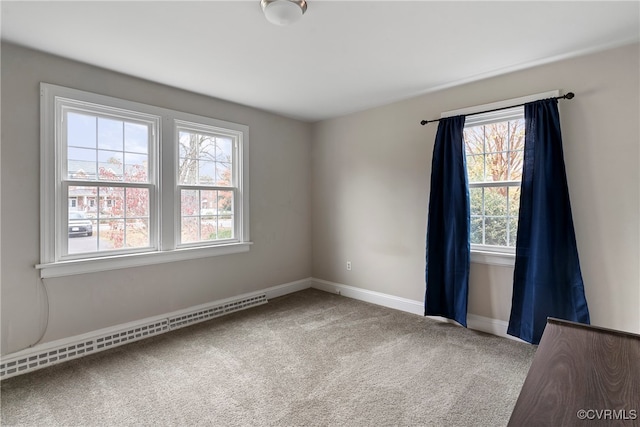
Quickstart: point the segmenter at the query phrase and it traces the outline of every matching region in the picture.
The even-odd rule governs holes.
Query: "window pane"
[[[74,254],[92,252],[98,251],[97,244],[97,236],[95,235],[96,223],[95,218],[83,210],[87,196],[80,196],[85,192],[78,188],[69,188],[69,197],[73,194],[78,195],[76,205],[72,210],[70,207],[68,218],[68,254]]]
[[[217,162],[216,165],[216,185],[223,186],[229,186],[232,184],[231,179],[231,164],[224,162]]]
[[[125,218],[130,219],[136,218],[143,219],[149,219],[150,201],[150,196],[148,188],[125,188]]]
[[[135,153],[148,154],[149,136],[149,130],[147,125],[132,123],[125,123],[124,132],[124,150],[128,152]]]
[[[123,178],[123,169],[124,157],[122,152],[108,151],[98,150],[98,166],[99,178],[100,180],[121,181]]]
[[[196,159],[188,158],[179,158],[179,173],[178,180],[180,184],[197,184],[198,180],[198,162]]]
[[[102,251],[114,249],[114,246],[112,242],[112,233],[117,235],[117,231],[111,230],[111,221],[107,220],[101,220],[97,222],[98,228],[97,233],[97,237],[98,251]]]
[[[190,216],[197,215],[200,209],[199,200],[199,192],[196,190],[181,190],[181,216]]]
[[[471,244],[483,244],[483,218],[480,216],[471,216]]]
[[[181,243],[193,243],[199,241],[199,230],[198,226],[199,218],[197,217],[181,217]]]
[[[68,195],[69,200],[75,200],[75,206],[69,210],[69,230],[68,253],[73,254],[89,252],[96,252],[124,248],[139,248],[151,246],[149,234],[150,212],[150,190],[146,188],[134,188],[110,186],[69,186]]]
[[[484,214],[487,216],[507,216],[507,187],[486,187],[484,193]]]
[[[209,215],[217,215],[217,190],[204,190],[199,192],[200,202],[200,215],[204,216]]]
[[[98,193],[100,209],[98,213],[100,219],[107,218],[124,218],[124,187],[98,187]]]
[[[470,211],[471,215],[482,216],[483,212],[483,188],[469,188],[470,198]]]
[[[69,186],[68,191],[68,197],[70,201],[72,200],[75,202],[73,206],[74,209],[70,209],[70,211],[80,211],[91,217],[95,217],[95,209],[93,208],[97,194],[97,188],[93,186]]]
[[[233,191],[205,190],[181,190],[181,243],[190,243],[233,238],[234,221],[233,202]]]
[[[96,163],[96,150],[90,149],[69,147],[67,151],[67,162],[68,174],[67,178],[72,179],[95,180],[97,172]]]
[[[141,248],[150,246],[148,228],[148,221],[143,219],[127,219],[125,233],[126,247],[133,248]]]
[[[109,220],[100,221],[100,250],[111,249],[119,249],[125,247],[125,223],[124,219],[116,219],[114,218]]]
[[[485,126],[485,149],[487,153],[494,153],[507,151],[509,148],[508,144],[509,138],[509,133],[508,122],[500,122],[496,123],[492,123]]]
[[[178,180],[180,185],[231,185],[233,173],[232,168],[232,140],[225,138],[221,138],[192,131],[182,130],[179,133],[179,158],[178,169],[179,173]]]
[[[509,159],[509,175],[508,180],[514,180],[521,181],[522,177],[522,171],[524,152],[522,151],[513,151],[508,153]]]
[[[465,128],[464,130],[465,152],[470,155],[473,154],[480,154],[484,153],[484,126],[476,126],[474,127]]]
[[[228,138],[216,138],[216,162],[225,162],[229,163],[232,162],[232,140]]]
[[[508,178],[508,153],[504,152],[495,153],[487,154],[485,158],[486,163],[485,168],[485,181],[506,181]]]
[[[179,131],[180,148],[179,171],[179,184],[199,184],[200,166],[198,160],[201,156],[201,151],[209,138],[208,136],[186,131]],[[206,176],[206,166],[203,174]],[[212,178],[214,171],[211,171]]]
[[[137,182],[148,182],[149,169],[148,160],[148,152],[150,128],[146,125],[126,122],[110,118],[73,113],[69,113],[67,124],[67,159],[68,179]]]
[[[198,158],[202,160],[215,161],[216,157],[216,149],[215,138],[209,135],[197,135],[196,133],[195,137],[198,142]]]
[[[484,155],[466,155],[466,161],[468,178],[470,183],[479,182],[484,182]]]
[[[506,246],[507,240],[506,233],[507,235],[507,221],[506,217],[485,217],[485,244],[488,245],[502,246]]]
[[[187,158],[198,159],[198,152],[199,148],[194,136],[190,133],[185,131],[179,131],[179,158]]]
[[[215,163],[210,161],[202,161],[202,159],[199,163],[199,184],[205,184],[210,185],[215,184]]]
[[[229,215],[224,215],[219,217],[218,222],[217,239],[229,239],[234,238],[233,227],[233,216]]]
[[[233,215],[233,191],[218,191],[217,197],[218,209],[218,215]]]
[[[519,187],[510,187],[508,190],[509,207],[509,211],[508,215],[517,218],[519,211],[520,200],[521,188]]]
[[[233,204],[233,191],[218,191],[218,220],[217,239],[222,239],[233,238],[234,221]]]
[[[525,122],[524,118],[519,120],[514,120],[509,122],[509,150],[513,151],[524,150],[525,134]]]
[[[68,254],[74,254],[96,252],[127,247],[150,247],[149,241],[148,226],[149,222],[148,217],[149,212],[148,189],[113,187],[81,186],[69,186],[68,198],[75,201],[75,206],[69,209],[68,240]],[[138,213],[140,218],[127,219],[125,228],[124,211],[131,213]],[[95,203],[98,198],[100,203]]]
[[[123,141],[124,132],[123,127],[124,123],[122,121],[99,117],[98,120],[98,149],[109,150],[122,151],[124,150]]]
[[[125,152],[124,157],[125,163],[124,178],[126,182],[148,182],[148,156],[145,154],[136,154]]]
[[[512,247],[516,247],[517,236],[518,222],[518,218],[516,217],[513,217],[509,218],[509,239],[508,246]]]
[[[200,192],[197,190],[181,190],[181,243],[187,243],[198,242],[200,239],[199,225],[200,215]]]
[[[70,112],[67,115],[67,145],[70,147],[82,147],[94,149],[96,148],[96,117],[92,116]]]
[[[217,235],[217,221],[216,217],[211,216],[201,217],[201,241],[211,240],[215,240]]]
[[[102,251],[127,247],[150,247],[149,237],[150,191],[146,188],[135,188],[95,186],[69,186],[69,195],[78,198],[78,209],[84,210],[85,214],[94,219],[93,231],[95,235],[91,251]],[[79,243],[69,244],[69,254],[77,253]]]

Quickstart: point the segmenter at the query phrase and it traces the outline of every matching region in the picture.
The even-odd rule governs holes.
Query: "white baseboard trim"
[[[422,302],[364,289],[337,283],[315,278],[311,278],[313,288],[359,300],[403,311],[419,315],[424,315],[424,306]]]
[[[268,288],[260,292],[266,294],[267,299],[271,299],[275,298],[295,292],[310,288],[312,285],[312,278],[306,278],[300,280]]]
[[[422,316],[424,315],[424,303],[421,301],[412,300],[378,292],[363,289],[338,283],[315,278],[311,278],[311,287],[328,292],[379,305],[395,309]],[[480,331],[501,337],[523,342],[522,340],[507,334],[508,322],[496,319],[489,318],[473,314],[467,314],[467,325],[468,329]],[[448,319],[437,316],[427,316],[431,319],[443,322],[454,322]]]
[[[467,316],[467,320],[468,328],[479,331],[484,332],[501,337],[525,343],[525,341],[511,335],[507,335],[508,322],[501,320],[485,317],[469,313]]]

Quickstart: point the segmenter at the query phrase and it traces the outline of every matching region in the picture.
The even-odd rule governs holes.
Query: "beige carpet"
[[[409,314],[310,289],[272,300],[268,304],[156,337],[2,381],[1,425],[74,426],[491,426],[506,425],[535,352],[535,347]]]

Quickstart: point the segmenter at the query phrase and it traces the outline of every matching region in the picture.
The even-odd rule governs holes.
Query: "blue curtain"
[[[442,316],[453,320],[466,327],[468,288],[470,260],[470,217],[469,196],[465,161],[463,132],[465,120],[464,115],[440,120],[435,142],[432,163],[430,196],[426,244],[426,280],[425,315]]]
[[[569,198],[563,154],[559,115],[556,99],[548,99],[525,104],[525,119],[526,127],[521,195],[516,250],[512,305],[508,333],[532,344],[538,344],[549,316],[589,324],[589,315],[579,261]]]

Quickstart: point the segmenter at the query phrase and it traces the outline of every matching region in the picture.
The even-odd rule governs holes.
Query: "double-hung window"
[[[524,141],[525,131],[523,106],[495,113],[471,116],[466,119],[464,133],[465,151],[469,188],[471,219],[471,244],[473,249],[512,253],[515,248],[524,150]]]
[[[59,99],[56,104],[55,116],[59,124],[57,131],[59,140],[57,172],[59,207],[54,213],[58,213],[55,226],[58,238],[56,242],[58,258],[68,260],[85,258],[89,254],[96,256],[106,253],[114,254],[138,252],[157,248],[157,231],[158,211],[154,208],[158,195],[158,180],[156,169],[155,154],[158,148],[159,117],[67,99]]]
[[[546,98],[559,96],[558,90],[443,113],[442,117],[465,115],[464,142],[470,201],[471,229],[470,227],[471,261],[476,262],[501,265],[514,265],[514,259],[517,235],[525,136],[524,103]]]
[[[41,89],[41,262],[41,277],[50,277],[248,251],[249,241],[248,143],[248,127],[237,124],[43,83]]]
[[[234,201],[236,197],[235,177],[236,171],[234,158],[236,154],[234,148],[238,143],[236,134],[210,126],[204,126],[193,123],[177,122],[176,130],[179,149],[178,187],[180,194],[180,244],[185,245],[192,245],[207,241],[234,239]]]

